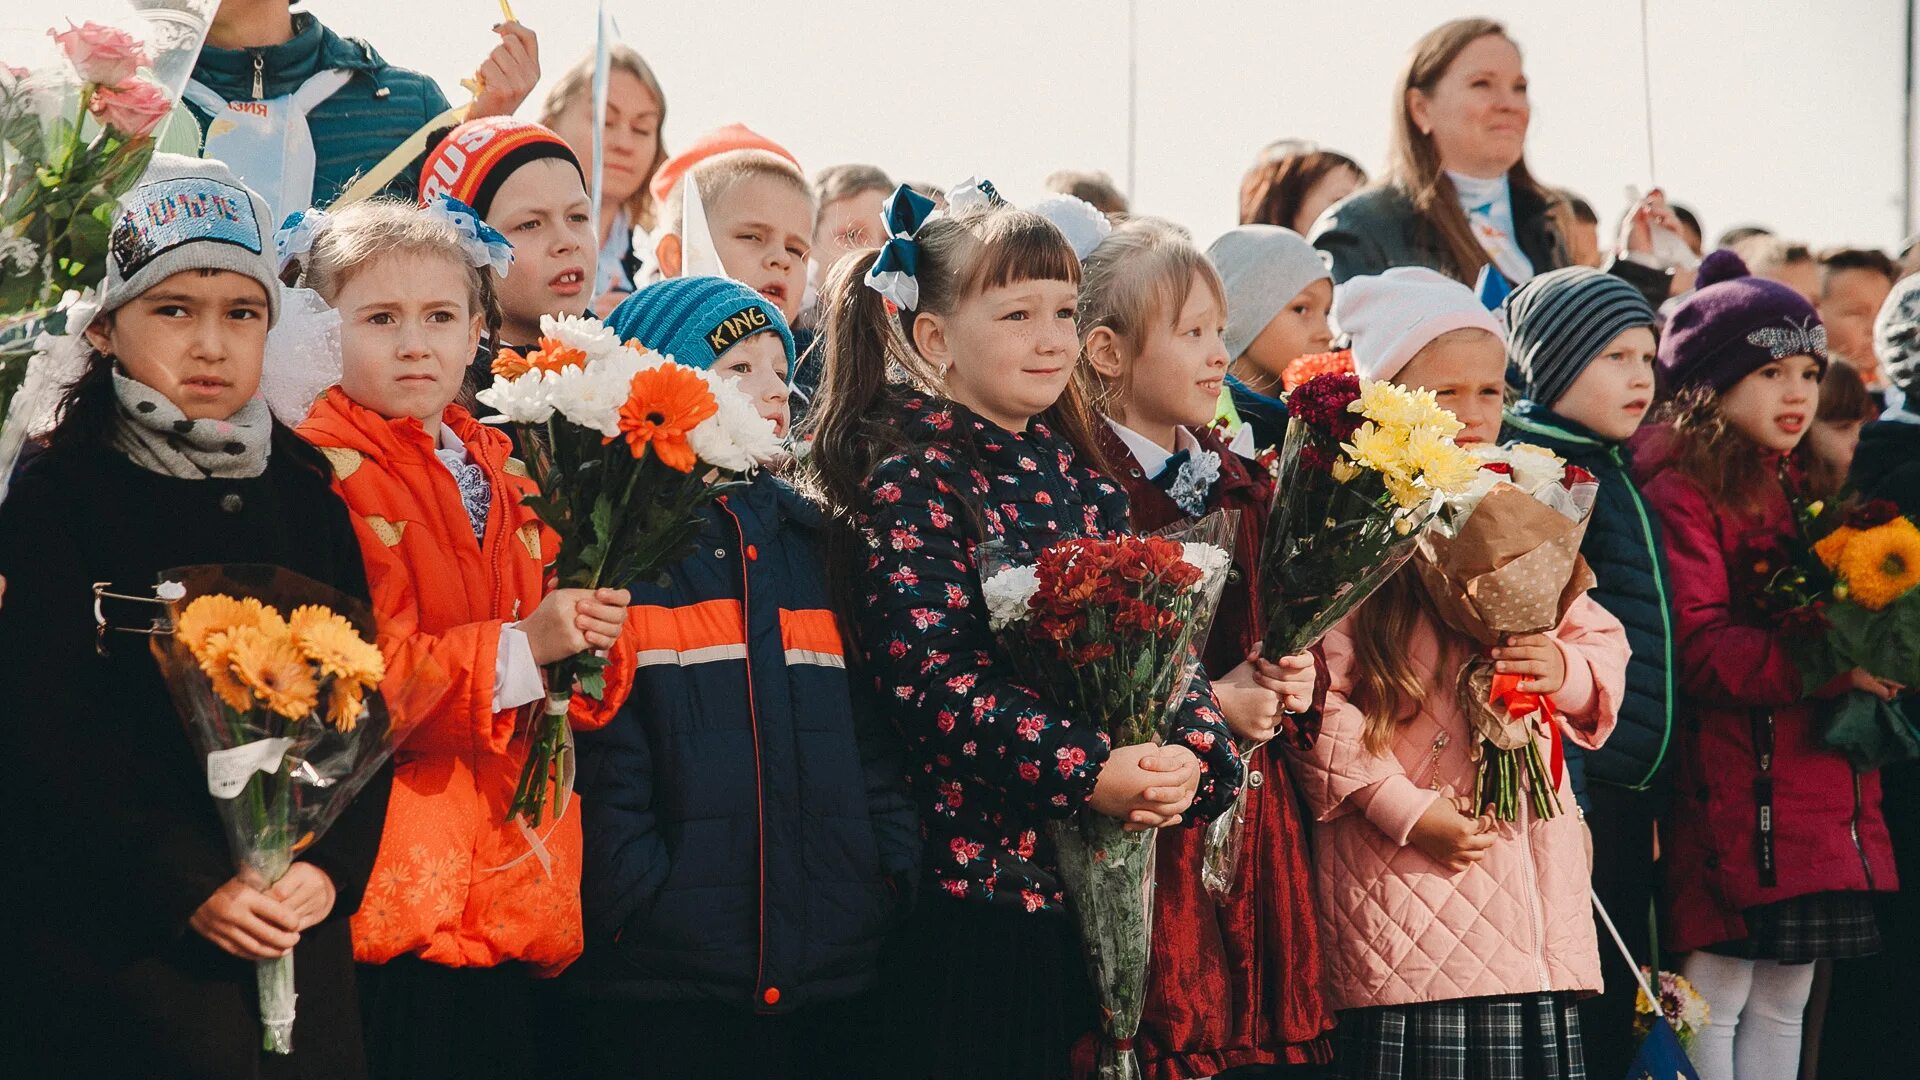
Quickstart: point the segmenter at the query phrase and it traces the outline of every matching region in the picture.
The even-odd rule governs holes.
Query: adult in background
[[[1284,139],[1269,143],[1243,177],[1240,191],[1239,224],[1266,224],[1287,228],[1305,237],[1323,211],[1367,184],[1367,173],[1354,159],[1304,140]]]
[[[593,313],[603,318],[649,277],[644,255],[633,243],[635,229],[650,233],[657,223],[658,205],[648,187],[667,157],[663,133],[667,105],[659,80],[645,60],[627,45],[610,47],[606,113],[602,136],[604,163],[599,217],[600,242],[594,291]],[[593,56],[591,52],[559,78],[542,103],[540,121],[571,145],[591,185],[593,170]]]
[[[1060,170],[1049,175],[1044,183],[1047,190],[1057,194],[1068,195],[1085,201],[1116,222],[1130,213],[1129,202],[1110,175],[1102,171],[1076,170]]]
[[[388,64],[365,40],[340,37],[309,13],[290,10],[296,0],[222,0],[183,97],[203,129],[203,156],[223,161],[264,198],[275,221],[310,205],[328,206],[356,179],[450,105],[440,88],[422,73]],[[493,26],[501,41],[475,73],[483,88],[468,116],[511,115],[539,80],[537,39],[531,30],[512,22]],[[418,188],[417,161],[395,177],[386,192],[411,199]]]

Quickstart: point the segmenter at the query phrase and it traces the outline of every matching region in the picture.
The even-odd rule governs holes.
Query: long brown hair
[[[660,114],[659,125],[656,129],[656,154],[644,171],[638,188],[624,205],[632,222],[640,228],[651,231],[656,225],[656,211],[650,189],[653,178],[668,156],[664,130],[667,116],[667,101],[658,78],[640,54],[627,45],[615,44],[608,49],[609,70],[626,72],[638,80],[656,100]],[[593,55],[589,54],[560,77],[543,101],[540,122],[551,129],[562,114],[577,101],[590,98],[595,64]]]
[[[1420,216],[1431,241],[1437,241],[1449,274],[1469,284],[1488,260],[1460,205],[1456,188],[1445,173],[1433,137],[1418,130],[1407,101],[1411,90],[1429,95],[1465,49],[1480,38],[1496,35],[1511,41],[1503,24],[1487,18],[1463,18],[1444,23],[1424,35],[1413,47],[1395,85],[1394,121],[1390,142],[1386,182],[1404,193]],[[1560,200],[1532,177],[1523,156],[1508,172],[1509,185],[1516,197],[1528,197],[1549,209]]]
[[[1240,186],[1239,224],[1268,224],[1297,230],[1296,220],[1308,196],[1323,179],[1342,168],[1352,171],[1363,185],[1368,180],[1365,170],[1351,157],[1299,140],[1283,140],[1268,146],[1244,175]]]
[[[1413,566],[1407,565],[1393,575],[1357,611],[1353,627],[1354,656],[1349,700],[1364,718],[1363,741],[1370,753],[1386,755],[1400,726],[1418,712],[1430,695],[1429,679],[1410,659],[1408,646],[1422,617],[1431,614],[1431,604]]]
[[[1757,517],[1762,509],[1769,486],[1776,478],[1772,455],[1740,431],[1722,412],[1719,395],[1709,386],[1695,385],[1683,389],[1660,409],[1658,419],[1668,427],[1668,465],[1699,486],[1714,506],[1744,517]]]
[[[1865,385],[1859,370],[1845,359],[1834,356],[1821,379],[1815,422],[1847,424],[1875,419],[1879,412]],[[1811,439],[1803,439],[1796,453],[1805,471],[1809,488],[1814,495],[1824,498],[1838,494],[1846,486],[1847,476],[1832,463],[1813,452]]]

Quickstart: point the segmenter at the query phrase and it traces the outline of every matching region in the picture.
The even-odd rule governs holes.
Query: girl
[[[1237,422],[1230,421],[1235,450],[1249,457],[1283,443],[1288,413],[1281,399],[1286,366],[1301,355],[1327,351],[1333,338],[1328,319],[1334,292],[1331,276],[1320,254],[1297,233],[1273,225],[1243,225],[1218,237],[1206,252],[1222,283],[1227,305],[1224,343],[1231,361],[1225,380],[1225,401]]]
[[[635,231],[650,232],[656,226],[656,206],[648,186],[667,157],[664,136],[666,102],[659,81],[646,61],[629,46],[614,43],[608,51],[607,109],[602,134],[602,198],[598,209],[599,241],[592,312],[604,318],[646,277],[641,255],[633,243]],[[591,53],[561,76],[544,100],[539,120],[580,152],[583,173],[591,178],[593,135],[592,79],[596,64]]]
[[[365,600],[367,581],[346,509],[328,487],[328,461],[272,419],[257,391],[267,333],[280,299],[266,205],[220,163],[158,153],[112,223],[98,315],[86,330],[86,371],[69,389],[47,447],[22,469],[0,514],[0,572],[12,583],[0,612],[0,684],[13,690],[2,750],[16,768],[4,830],[6,851],[31,870],[11,887],[10,949],[24,977],[9,980],[7,1061],[14,1075],[232,1078],[365,1076],[347,919],[359,906],[381,830],[392,773],[384,768],[271,889],[235,872],[222,819],[144,636],[157,609],[95,596],[95,582],[120,595],[147,595],[166,569],[193,563],[277,564]],[[299,1000],[292,1056],[262,1055],[254,962],[293,953]]]
[[[1295,757],[1307,801],[1317,820],[1314,841],[1321,922],[1328,943],[1332,1004],[1340,1011],[1335,1048],[1336,1075],[1353,1078],[1462,1080],[1491,1076],[1553,1080],[1585,1077],[1574,996],[1600,987],[1594,923],[1589,914],[1587,836],[1565,779],[1555,792],[1563,814],[1502,823],[1472,806],[1478,740],[1455,691],[1462,668],[1481,648],[1435,616],[1414,568],[1407,566],[1325,638],[1320,648],[1331,679],[1319,739]],[[1492,441],[1499,433],[1506,362],[1498,326],[1469,289],[1419,267],[1349,282],[1336,301],[1336,318],[1351,335],[1359,374],[1429,391],[1465,425],[1456,439],[1468,444]],[[1520,689],[1548,696],[1562,720],[1555,735],[1597,749],[1614,726],[1629,652],[1621,624],[1583,595],[1550,633],[1511,637],[1491,653],[1498,671],[1525,676]]]
[[[1127,525],[1125,494],[1101,475],[1093,421],[1074,382],[1079,346],[1074,323],[1079,261],[1052,224],[973,189],[952,197],[962,211],[927,217],[932,203],[902,187],[891,204],[922,224],[881,250],[840,261],[827,287],[825,380],[809,463],[813,480],[848,530],[846,587],[872,677],[904,735],[928,854],[927,887],[897,947],[890,989],[905,1037],[894,1076],[1058,1077],[1066,1072],[1069,1046],[1095,1026],[1094,1002],[1044,826],[1086,806],[1142,829],[1207,819],[1227,806],[1242,771],[1204,679],[1196,680],[1165,744],[1111,748],[1103,735],[1018,682],[990,634],[974,556],[976,544],[1001,539],[1034,551],[1070,534],[1115,532]]]
[[[1880,948],[1871,894],[1897,888],[1877,773],[1857,774],[1843,754],[1821,746],[1817,700],[1857,689],[1888,699],[1898,689],[1858,669],[1822,688],[1803,685],[1784,636],[1767,623],[1754,599],[1763,582],[1749,568],[1774,554],[1795,527],[1780,468],[1814,421],[1825,356],[1824,332],[1810,303],[1786,286],[1747,276],[1737,256],[1723,250],[1702,263],[1700,288],[1674,310],[1659,348],[1659,363],[1673,397],[1637,459],[1646,497],[1662,519],[1669,558],[1680,688],[1693,705],[1694,721],[1680,730],[1676,797],[1663,834],[1667,860],[1687,872],[1667,875],[1665,937],[1670,948],[1691,951],[1683,971],[1711,1005],[1710,1025],[1695,1044],[1694,1059],[1704,1080],[1765,1080],[1796,1075],[1814,960],[1865,955]]]
[[[1242,178],[1239,203],[1241,224],[1265,224],[1287,228],[1300,235],[1307,235],[1322,212],[1364,186],[1368,179],[1364,169],[1350,157],[1299,139],[1280,139],[1268,145]]]
[[[473,217],[369,201],[330,216],[305,262],[304,281],[341,314],[342,381],[324,395],[298,430],[330,460],[368,564],[385,653],[394,672],[429,663],[451,680],[440,700],[417,710],[398,756],[397,785],[367,905],[354,922],[354,947],[361,966],[370,1064],[375,1077],[531,1076],[541,1072],[535,1044],[533,977],[556,974],[581,952],[580,817],[575,809],[535,832],[509,823],[507,809],[525,761],[527,706],[545,697],[539,666],[613,643],[625,618],[625,591],[544,590],[545,567],[557,543],[521,499],[534,490],[503,435],[454,403],[482,330],[488,245],[473,233]],[[610,719],[612,706],[581,699],[579,722],[588,727]]]
[[[1850,469],[1865,425],[1877,417],[1879,411],[1857,368],[1845,360],[1834,356],[1821,378],[1814,420],[1807,430],[1805,441],[1795,455],[1806,471],[1809,491],[1819,497],[1830,497],[1837,494],[1847,485]]]
[[[1160,834],[1149,998],[1141,1035],[1141,1055],[1149,1077],[1205,1077],[1240,1066],[1326,1063],[1332,1015],[1323,995],[1325,972],[1310,890],[1304,830],[1281,759],[1263,745],[1280,726],[1311,725],[1315,679],[1312,655],[1284,658],[1277,682],[1254,661],[1259,652],[1258,558],[1272,487],[1266,473],[1233,454],[1208,427],[1228,361],[1221,328],[1231,324],[1219,278],[1182,229],[1144,217],[1120,226],[1088,256],[1078,305],[1087,361],[1100,383],[1107,420],[1099,431],[1103,450],[1128,493],[1131,526],[1149,532],[1225,507],[1240,511],[1233,569],[1203,655],[1223,714],[1240,747],[1249,747],[1245,846],[1230,899],[1220,904],[1201,887],[1203,833],[1175,829]]]

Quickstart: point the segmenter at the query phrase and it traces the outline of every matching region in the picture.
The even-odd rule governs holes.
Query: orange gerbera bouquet
[[[621,342],[614,332],[591,318],[543,317],[539,346],[523,354],[504,349],[494,363],[495,382],[477,397],[518,427],[539,495],[524,500],[562,539],[553,570],[561,587],[591,589],[653,579],[688,554],[701,524],[700,510],[756,469],[784,451],[773,427],[730,380]],[[567,715],[573,685],[596,700],[604,691],[604,658],[585,653],[548,666],[548,698],[510,812],[537,827],[555,795],[568,785],[570,740]]]
[[[207,785],[226,824],[237,871],[263,890],[283,876],[297,856],[321,836],[387,759],[395,742],[385,706],[397,687],[386,687],[385,662],[374,640],[374,621],[365,604],[293,572],[270,566],[191,566],[167,571],[155,592],[170,616],[152,632],[153,651],[206,768]],[[294,1014],[293,957],[289,954],[257,963],[264,1050],[289,1054]],[[445,682],[414,673],[407,685],[437,684],[425,693],[437,694]]]

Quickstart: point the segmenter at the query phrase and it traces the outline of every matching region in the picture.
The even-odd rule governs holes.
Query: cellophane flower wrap
[[[79,6],[99,10],[101,20],[64,21],[47,29],[48,40],[9,42],[0,63],[0,499],[26,439],[30,421],[45,417],[64,388],[65,372],[31,371],[56,366],[44,357],[65,337],[80,334],[95,307],[87,301],[105,273],[110,228],[122,195],[139,179],[154,151],[156,131],[170,114],[190,73],[219,0],[97,0]]]
[[[1518,443],[1503,447],[1481,445],[1470,449],[1480,469],[1467,489],[1447,499],[1441,516],[1417,543],[1414,563],[1440,620],[1490,650],[1509,636],[1545,633],[1557,627],[1571,604],[1595,582],[1579,551],[1599,485],[1593,475],[1540,447]],[[1521,676],[1495,673],[1492,659],[1480,654],[1463,666],[1457,690],[1462,709],[1479,736],[1474,806],[1502,821],[1517,821],[1529,808],[1535,817],[1552,817],[1560,811],[1558,788],[1565,771],[1558,717],[1548,696],[1520,690]],[[1549,748],[1543,759],[1539,744],[1543,739]]]
[[[1269,660],[1306,651],[1370,596],[1411,558],[1418,537],[1440,508],[1442,498],[1470,482],[1475,464],[1452,440],[1462,425],[1430,393],[1355,376],[1347,354],[1324,354],[1316,360],[1329,369],[1304,380],[1287,395],[1290,417],[1275,469],[1275,494],[1262,547],[1260,576],[1264,617],[1263,650]],[[1231,890],[1245,829],[1245,791],[1231,810],[1209,825],[1202,867],[1203,883],[1212,894],[1224,896]],[[1345,355],[1347,371],[1336,361]]]
[[[1768,546],[1745,549],[1733,568],[1749,592],[1757,596],[1762,615],[1785,636],[1808,692],[1825,686],[1857,667],[1903,686],[1920,685],[1920,526],[1890,501],[1857,499],[1836,506],[1794,495],[1795,534]],[[1920,756],[1920,738],[1900,707],[1857,689],[1824,703],[1823,743],[1846,754],[1857,770],[1866,771]],[[1790,477],[1782,477],[1791,493],[1797,488]]]
[[[748,473],[785,452],[777,433],[731,380],[620,340],[614,332],[592,318],[543,316],[539,347],[524,354],[503,350],[493,364],[494,382],[477,397],[521,430],[521,445],[539,494],[525,501],[561,539],[552,572],[562,588],[592,589],[653,580],[692,551],[702,508],[739,486]],[[597,700],[603,695],[605,658],[586,652],[547,666],[547,698],[534,726],[528,758],[508,812],[533,828],[562,811],[571,788],[572,752],[568,714],[573,686]]]
[[[373,617],[366,604],[294,572],[268,565],[187,566],[164,572],[156,590],[169,615],[167,631],[152,636],[152,648],[192,741],[204,761],[208,787],[225,825],[237,873],[264,891],[286,873],[295,858],[320,838],[388,758],[396,742],[387,705],[395,694],[417,692],[432,697],[445,689],[424,671],[411,674],[405,687],[387,684],[383,655],[375,643]],[[295,1006],[292,953],[256,963],[264,1050],[291,1054]]]
[[[1054,706],[1096,723],[1114,748],[1163,740],[1196,672],[1207,632],[1229,569],[1237,511],[1219,511],[1155,534],[1066,539],[1035,553],[996,542],[980,545],[976,553],[992,628],[1019,678]],[[1141,1069],[1131,1047],[1144,1008],[1151,927],[1155,830],[1127,833],[1120,822],[1083,806],[1072,818],[1049,824],[1065,892],[1079,929],[1104,1021],[1096,1074],[1104,1080],[1138,1077]]]

